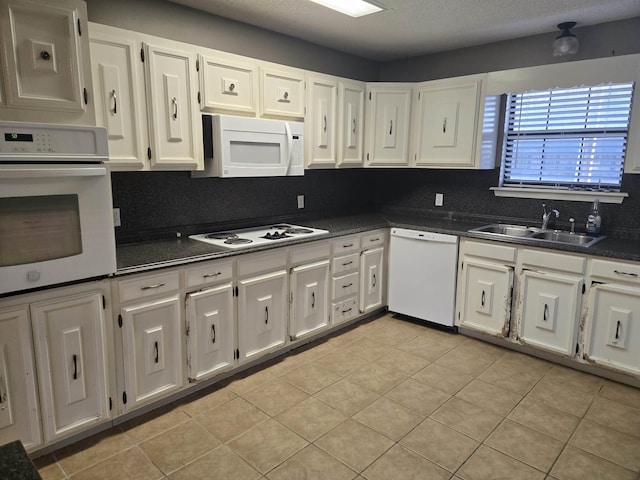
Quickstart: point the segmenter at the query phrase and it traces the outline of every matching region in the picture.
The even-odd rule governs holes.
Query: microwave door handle
[[[293,138],[288,121],[285,124],[285,130],[287,138],[288,154],[288,162],[285,171],[285,175],[288,175],[291,165],[293,157]]]

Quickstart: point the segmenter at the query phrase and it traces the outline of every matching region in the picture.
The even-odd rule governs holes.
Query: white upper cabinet
[[[398,83],[366,83],[367,96],[366,117],[366,151],[365,166],[383,166],[396,167],[409,165],[409,142],[412,96],[412,84]]]
[[[109,147],[109,163],[112,169],[142,169],[147,161],[148,140],[144,99],[145,95],[144,80],[139,44],[135,40],[114,32],[112,28],[96,24],[90,24],[91,67],[95,97],[96,125],[107,128]]]
[[[305,86],[304,81],[305,71],[264,62],[260,64],[260,115],[265,117],[288,118],[300,120],[304,119],[305,113]]]
[[[0,119],[4,120],[61,123],[92,124],[94,120],[89,59],[89,48],[86,16],[86,4],[78,0],[24,0],[18,1],[0,0],[0,25],[2,30],[4,83],[6,88],[5,108],[0,108]]]
[[[424,82],[416,85],[414,94],[413,137],[413,163],[417,166],[437,168],[478,168],[476,157],[478,142],[482,140],[482,136],[478,137],[478,130],[482,123],[482,111],[481,107],[483,100],[482,87],[485,74],[466,77]]]
[[[338,82],[336,78],[331,76],[308,73],[307,78],[307,110],[305,126],[306,167],[336,167],[336,141]]]
[[[181,50],[172,45],[145,43],[144,46],[150,144],[151,144],[150,166],[178,170],[203,170],[202,139],[202,131],[200,114],[197,108],[197,81],[195,65],[195,55],[185,49]]]
[[[257,109],[258,75],[258,69],[257,62],[252,59],[214,50],[203,50],[202,54],[198,55],[198,66],[200,85],[200,107],[202,112],[238,114],[255,116]]]
[[[365,83],[353,80],[341,79],[338,85],[338,138],[337,165],[340,167],[360,167],[363,163],[364,125],[364,111]]]

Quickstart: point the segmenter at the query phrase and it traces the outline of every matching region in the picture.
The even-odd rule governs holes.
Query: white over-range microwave
[[[108,149],[106,129],[93,127],[0,122],[0,295],[68,282],[104,276],[115,272],[116,265],[110,172],[102,162],[107,159]]]
[[[303,122],[295,122],[224,115],[203,115],[203,131],[205,158],[204,171],[192,172],[192,177],[259,177],[304,175]]]

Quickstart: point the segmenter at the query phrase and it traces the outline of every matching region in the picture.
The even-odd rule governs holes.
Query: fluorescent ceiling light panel
[[[375,13],[383,10],[382,8],[362,0],[309,0],[313,2],[350,16],[356,18]]]

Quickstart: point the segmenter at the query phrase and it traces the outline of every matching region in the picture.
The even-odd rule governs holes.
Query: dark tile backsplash
[[[542,213],[541,200],[495,197],[489,188],[497,184],[498,171],[439,170],[417,169],[350,169],[346,170],[307,170],[303,177],[243,178],[192,178],[188,172],[120,172],[112,174],[114,206],[121,209],[122,226],[115,229],[118,243],[127,243],[165,236],[175,236],[177,232],[189,234],[224,228],[241,228],[255,224],[284,220],[304,222],[306,216],[336,216],[378,211],[400,212],[425,216],[473,217],[481,221],[514,221],[535,224],[540,222]],[[624,175],[622,189],[631,195],[620,205],[602,204],[603,234],[632,238],[640,237],[640,175]],[[560,210],[559,226],[567,229],[569,217],[575,218],[577,231],[583,230],[590,202],[547,201],[547,208]],[[435,193],[444,193],[444,207],[434,207]],[[305,209],[297,209],[298,194],[305,194]]]

